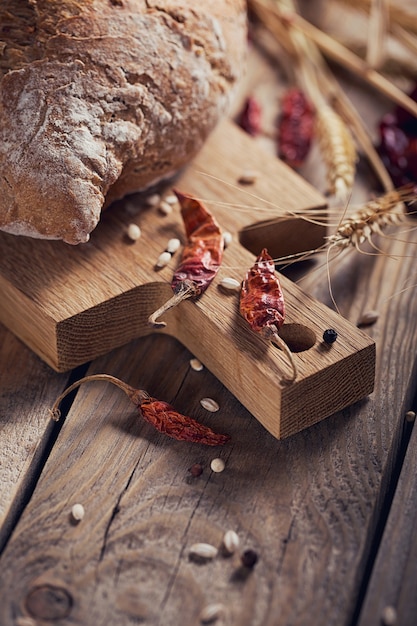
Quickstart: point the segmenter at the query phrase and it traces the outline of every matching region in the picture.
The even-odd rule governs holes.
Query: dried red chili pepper
[[[203,204],[194,198],[174,190],[179,200],[180,204],[188,241],[184,248],[181,262],[174,274],[171,284],[174,294],[167,302],[150,316],[148,322],[153,327],[162,327],[166,326],[165,322],[158,321],[158,317],[187,298],[200,296],[209,286],[215,277],[221,265],[224,246],[223,237],[219,225]]]
[[[252,96],[249,96],[245,102],[243,108],[238,117],[237,122],[240,127],[253,137],[259,134],[261,130],[261,120],[262,110],[260,105],[256,99]]]
[[[377,149],[396,187],[400,187],[411,183],[416,185],[417,181],[417,119],[401,107],[397,106],[393,112],[385,114],[380,121],[379,126],[380,143]],[[417,101],[417,83],[409,95],[412,100]]]
[[[263,249],[252,268],[248,271],[242,285],[240,297],[240,312],[255,332],[261,333],[268,338],[274,340],[287,355],[292,367],[292,377],[288,380],[292,382],[297,377],[297,369],[292,354],[287,345],[279,335],[278,332],[284,322],[285,316],[285,304],[279,280],[276,274],[273,260],[265,248]]]
[[[281,159],[293,168],[297,168],[301,166],[309,153],[313,136],[314,122],[315,113],[313,108],[306,98],[303,92],[297,88],[291,88],[284,95],[281,102],[281,112],[278,121],[278,153]]]
[[[65,396],[83,383],[93,381],[103,381],[112,383],[123,390],[139,411],[140,415],[158,431],[174,439],[204,444],[212,446],[225,444],[230,440],[230,436],[216,433],[206,426],[187,416],[180,414],[169,404],[151,397],[146,391],[134,388],[116,377],[105,374],[95,374],[83,378],[70,385],[56,400],[51,410],[51,418],[58,422],[60,416],[59,405]]]

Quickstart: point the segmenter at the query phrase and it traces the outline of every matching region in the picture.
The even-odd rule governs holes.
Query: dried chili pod
[[[157,320],[161,315],[187,298],[200,296],[209,286],[215,277],[220,267],[223,255],[224,243],[220,227],[209,211],[197,199],[174,190],[181,205],[181,211],[188,240],[184,248],[181,262],[174,274],[171,284],[174,294],[170,299],[149,317],[148,323],[155,328],[166,326],[165,322]]]
[[[281,112],[278,121],[278,153],[280,158],[293,168],[297,168],[302,165],[308,154],[311,146],[313,134],[315,113],[314,109],[300,89],[296,88],[291,88],[284,95],[281,102]]]
[[[291,383],[297,377],[297,371],[293,356],[287,345],[279,335],[278,332],[284,322],[285,316],[285,306],[284,299],[273,261],[267,250],[263,249],[252,268],[248,271],[242,285],[240,297],[240,312],[255,332],[261,333],[268,338],[273,340],[286,354],[291,364],[292,370],[292,377],[288,379]]]
[[[180,414],[169,404],[151,397],[146,391],[134,388],[116,377],[106,374],[94,374],[80,379],[68,387],[56,400],[51,410],[51,416],[54,421],[59,421],[60,417],[59,406],[64,397],[83,383],[93,381],[102,381],[109,382],[120,388],[129,398],[139,411],[140,415],[158,431],[174,439],[204,444],[212,446],[225,444],[231,439],[228,435],[216,433],[208,427],[187,416]]]
[[[261,130],[261,119],[262,111],[261,106],[257,100],[253,96],[249,96],[246,100],[237,120],[238,125],[251,136],[255,136],[259,134]]]

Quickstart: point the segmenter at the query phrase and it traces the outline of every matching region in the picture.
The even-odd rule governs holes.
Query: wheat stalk
[[[410,11],[400,3],[396,2],[388,2],[388,15],[391,23],[395,23],[412,32],[417,34],[417,25],[416,12]],[[337,0],[342,4],[348,5],[350,9],[353,7],[362,10],[370,11],[371,4],[373,0]]]
[[[297,12],[282,15],[282,19],[286,20],[291,26],[298,29],[306,35],[324,54],[362,79],[416,117],[417,117],[417,104],[400,89],[382,75],[370,67],[366,62],[344,46],[331,36],[317,28],[301,17]]]
[[[286,2],[284,15],[280,9],[282,0],[273,2],[266,0],[249,0],[249,5],[267,32],[269,32],[290,57],[294,66],[298,67],[299,81],[317,110],[325,104],[329,104],[334,107],[353,133],[358,144],[368,159],[385,191],[393,190],[393,185],[389,174],[373,144],[372,139],[360,116],[346,95],[329,68],[318,46],[302,32],[292,28],[288,18],[288,1]]]
[[[369,19],[368,30],[366,60],[369,66],[374,69],[380,69],[383,64],[385,55],[385,44],[389,21],[389,15],[388,0],[372,0]]]

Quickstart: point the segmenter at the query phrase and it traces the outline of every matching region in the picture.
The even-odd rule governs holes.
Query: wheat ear
[[[357,156],[355,145],[351,134],[348,128],[340,116],[329,106],[326,105],[317,110],[316,123],[316,135],[322,155],[327,167],[328,191],[331,195],[335,195],[339,199],[345,201],[347,198],[353,186],[355,174],[355,167]]]
[[[405,208],[403,203],[417,200],[417,195],[413,189],[409,187],[391,191],[368,202],[350,216],[342,221],[335,233],[327,238],[330,244],[343,248],[351,246],[357,247],[366,241],[372,243],[372,236],[381,232],[387,226],[391,224],[396,224],[404,220],[406,216]]]

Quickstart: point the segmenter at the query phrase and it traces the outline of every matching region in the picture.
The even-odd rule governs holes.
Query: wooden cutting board
[[[267,154],[250,137],[226,120],[215,131],[201,152],[176,183],[176,188],[201,198],[215,215],[223,230],[233,234],[233,241],[226,249],[222,268],[215,282],[198,301],[187,301],[165,316],[166,332],[174,336],[208,367],[272,434],[279,438],[293,434],[368,395],[374,389],[375,345],[368,336],[326,307],[313,299],[284,277],[281,282],[286,300],[287,320],[281,332],[293,347],[299,373],[296,381],[289,385],[282,381],[291,371],[284,353],[252,332],[238,312],[238,294],[223,292],[218,284],[226,275],[241,280],[262,247],[266,246],[274,257],[316,247],[323,242],[324,228],[293,218],[292,213],[326,206],[323,197],[285,164]],[[55,370],[64,371],[91,360],[137,337],[154,332],[147,324],[148,316],[171,295],[170,281],[181,252],[174,255],[169,265],[158,271],[154,265],[170,238],[177,237],[184,241],[184,229],[178,207],[170,215],[162,215],[156,208],[140,207],[138,198],[132,197],[106,212],[87,244],[71,247],[61,242],[34,240],[0,233],[0,320]],[[126,236],[127,224],[136,222],[142,230],[142,237],[132,244]],[[260,173],[253,185],[242,185],[237,181],[248,168]],[[326,328],[336,328],[339,339],[329,347],[321,339]],[[138,210],[132,217],[132,207]]]

